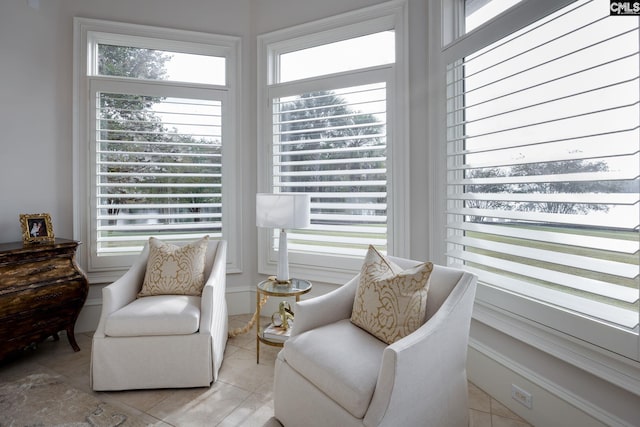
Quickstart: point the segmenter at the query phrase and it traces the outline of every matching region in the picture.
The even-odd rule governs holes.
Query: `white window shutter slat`
[[[451,265],[462,265],[478,274],[480,283],[620,328],[637,333],[640,272],[638,229],[640,225],[640,70],[638,18],[610,17],[604,1],[587,2],[580,0],[464,58],[458,58],[447,67],[447,255]],[[562,331],[563,325],[549,325]]]

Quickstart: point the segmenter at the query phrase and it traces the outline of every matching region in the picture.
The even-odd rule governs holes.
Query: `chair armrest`
[[[387,426],[398,425],[415,425],[438,426],[461,425],[450,413],[460,412],[459,405],[466,409],[467,397],[466,361],[470,321],[475,295],[476,277],[466,272],[450,296],[430,320],[413,333],[389,346],[385,349],[376,387],[370,406],[365,416],[365,425]],[[446,396],[441,399],[429,399],[424,397],[433,395]],[[441,402],[451,402],[451,407],[444,407]],[[406,411],[407,406],[417,409],[410,412]]]
[[[292,336],[297,335],[309,330],[344,319],[350,318],[352,311],[355,295],[359,279],[359,274],[344,285],[326,294],[296,303],[293,311],[295,316],[294,324],[291,333]]]
[[[146,269],[149,248],[145,246],[144,250],[125,274],[115,281],[102,289],[102,305],[101,314],[98,326],[95,333],[98,336],[104,336],[104,324],[108,315],[120,309],[136,299],[137,295],[141,288]]]
[[[203,288],[201,299],[201,310],[200,333],[211,333],[213,325],[215,321],[215,314],[217,313],[226,315],[226,258],[227,242],[220,239],[217,243],[216,251],[211,272]]]

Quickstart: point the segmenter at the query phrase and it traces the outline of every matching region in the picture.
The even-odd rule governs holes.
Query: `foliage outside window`
[[[226,207],[235,203],[232,189],[234,184],[224,172],[223,164],[233,163],[233,74],[227,74],[232,69],[237,41],[201,34],[196,42],[142,37],[133,34],[145,33],[146,28],[100,21],[78,20],[84,27],[82,34],[86,42],[89,67],[86,71],[88,114],[83,121],[88,137],[89,164],[82,168],[88,176],[89,203],[83,204],[81,211],[87,222],[83,239],[89,243],[88,270],[93,271],[127,267],[130,258],[139,252],[151,235],[167,241],[184,242],[206,235],[214,238],[228,238],[234,233],[235,225],[225,214]],[[201,43],[206,38],[213,44]]]
[[[310,193],[312,202],[312,226],[303,230],[297,230],[291,238],[291,248],[313,252],[329,251],[333,253],[358,254],[365,250],[368,244],[376,244],[380,250],[386,251],[387,172],[386,163],[386,88],[384,83],[326,91],[310,92],[274,100],[274,165],[274,191]],[[363,108],[372,109],[368,114]]]
[[[264,138],[259,149],[262,153],[264,182],[261,191],[272,192],[307,193],[311,198],[311,227],[289,232],[290,259],[293,265],[328,267],[334,272],[342,270],[351,274],[358,260],[364,255],[369,244],[375,244],[382,252],[393,251],[394,219],[404,217],[403,194],[397,194],[397,204],[391,204],[389,195],[393,185],[403,184],[404,170],[397,171],[391,161],[392,153],[399,162],[403,157],[402,120],[390,120],[389,107],[401,112],[403,59],[395,49],[404,39],[402,27],[402,3],[398,2],[383,9],[368,9],[359,19],[354,15],[336,18],[335,29],[314,33],[313,28],[291,30],[290,37],[283,33],[258,37],[264,73],[264,97],[268,99],[267,109],[263,110]],[[269,246],[272,260],[277,247],[277,234],[269,232]],[[368,18],[375,13],[376,19]]]
[[[146,96],[99,92],[97,155],[97,212],[98,256],[127,251],[138,252],[150,235],[167,240],[195,239],[205,233],[214,238],[221,238],[222,200],[222,150],[220,124],[221,101]],[[167,120],[179,121],[186,116],[191,116],[188,123],[173,124],[169,129]],[[196,124],[195,116],[204,124]],[[191,132],[179,131],[180,127]]]

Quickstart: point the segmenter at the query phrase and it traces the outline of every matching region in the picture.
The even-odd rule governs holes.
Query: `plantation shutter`
[[[96,137],[95,144],[96,166],[96,227],[98,255],[114,255],[139,252],[150,235],[167,241],[186,241],[206,235],[219,239],[222,235],[222,102],[218,100],[181,97],[155,96],[96,90]]]
[[[330,90],[321,90],[273,99],[273,186],[275,192],[294,192],[311,194],[311,227],[301,230],[296,230],[289,234],[289,249],[309,252],[326,252],[343,255],[364,255],[369,244],[375,244],[382,252],[387,250],[387,191],[386,84],[383,82]]]
[[[640,163],[639,34],[637,17],[609,17],[608,1],[578,1],[494,43],[447,65],[447,233],[449,261],[477,274],[483,286],[478,296],[487,300],[512,294],[537,303],[539,307],[553,307],[593,321],[587,329],[566,321],[567,317],[544,318],[546,311],[522,309],[523,305],[506,306],[509,310],[584,339],[592,339],[588,329],[601,324],[613,326],[618,331],[637,336],[639,319],[639,242],[640,204],[639,189]],[[637,339],[627,347],[618,339],[616,351],[637,357]]]

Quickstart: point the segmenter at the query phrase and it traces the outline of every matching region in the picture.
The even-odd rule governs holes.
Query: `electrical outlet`
[[[532,395],[528,392],[519,387],[512,383],[512,387],[511,394],[512,398],[526,407],[532,410]]]

